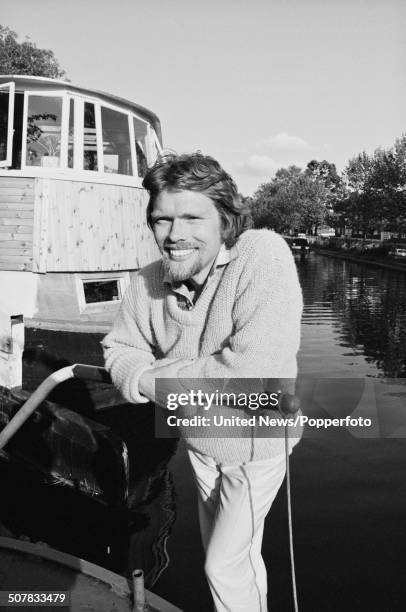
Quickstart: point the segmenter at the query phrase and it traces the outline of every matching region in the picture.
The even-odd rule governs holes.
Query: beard
[[[166,274],[172,282],[181,282],[189,279],[202,270],[202,264],[199,253],[197,251],[197,256],[193,256],[190,261],[185,261],[177,262],[172,260],[165,254],[163,254],[162,262],[164,270]]]

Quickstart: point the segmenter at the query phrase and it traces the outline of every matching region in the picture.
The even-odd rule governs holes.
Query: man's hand
[[[286,415],[290,415],[295,414],[300,410],[300,400],[298,396],[291,394],[287,393],[282,395],[280,406],[280,411]]]
[[[157,361],[155,365],[150,369],[145,371],[141,376],[139,380],[139,392],[155,403],[157,400],[155,392],[155,381],[157,378],[164,379],[166,378],[171,379],[177,379],[180,368],[190,364],[194,360],[181,358],[175,359],[169,359],[165,358]]]

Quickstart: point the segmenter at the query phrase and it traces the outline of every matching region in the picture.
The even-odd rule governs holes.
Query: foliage
[[[286,169],[277,170],[275,177],[271,182],[262,184],[253,197],[251,204],[255,227],[270,227],[281,233],[297,230],[312,233],[317,226],[323,223],[327,213],[326,204],[328,197],[328,191],[322,181],[316,180],[296,166],[291,166]]]
[[[324,160],[320,162],[316,160],[312,160],[307,165],[305,172],[305,174],[316,180],[320,181],[329,191],[333,193],[337,191],[341,183],[341,179],[337,173],[335,164],[329,163],[328,161]]]
[[[337,172],[335,165],[325,160],[311,160],[304,171],[296,166],[279,169],[270,182],[262,184],[254,195],[246,200],[251,209],[255,227],[270,227],[282,233],[294,230],[312,233],[323,223],[336,228],[341,235],[349,228],[354,234],[364,236],[381,231],[392,231],[406,233],[406,133],[395,141],[393,148],[386,149],[377,148],[371,156],[364,151],[350,159],[341,176]]]
[[[40,120],[51,120],[56,121],[56,115],[47,113],[38,114],[30,115],[27,120],[27,142],[39,145],[49,156],[57,155],[60,149],[60,134],[46,134],[36,122]],[[30,152],[36,157],[37,155],[34,150]]]
[[[391,229],[398,230],[406,227],[406,135],[402,135],[395,143],[393,148],[386,150],[379,148],[371,155],[363,152],[351,159],[344,171],[344,180],[347,190],[346,196],[336,201],[335,206],[335,212],[338,225],[350,227],[357,233],[365,235],[375,230],[380,231]]]
[[[325,204],[326,212],[324,220],[327,226],[335,227],[339,224],[340,218],[335,210],[338,204],[344,200],[347,194],[345,185],[342,178],[337,172],[336,165],[325,160],[321,161],[313,160],[307,164],[305,173],[315,181],[319,182],[326,188],[326,195]]]
[[[39,76],[53,78],[63,78],[67,74],[61,68],[54,54],[51,50],[43,49],[39,48],[27,38],[24,42],[18,42],[18,34],[8,27],[0,25],[0,74],[13,74]]]

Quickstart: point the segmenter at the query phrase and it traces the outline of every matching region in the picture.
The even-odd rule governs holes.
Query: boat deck
[[[55,550],[43,544],[34,544],[9,538],[0,538],[0,591],[35,592],[65,593],[66,599],[57,605],[65,610],[93,612],[124,612],[134,610],[130,582],[123,577],[91,563]],[[145,596],[146,601],[145,612],[181,612],[181,610],[153,593],[146,591]],[[49,606],[35,606],[36,610],[49,611]],[[2,607],[5,610],[14,610],[14,606]]]

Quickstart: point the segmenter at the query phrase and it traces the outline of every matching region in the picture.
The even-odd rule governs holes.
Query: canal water
[[[397,418],[385,437],[357,438],[342,429],[332,433],[306,434],[291,456],[292,497],[298,598],[300,612],[402,612],[406,604],[406,386],[395,392]],[[326,379],[330,389],[329,397],[336,394],[340,411],[343,397],[358,404],[367,385],[406,377],[406,274],[348,262],[312,253],[306,258],[296,259],[304,297],[304,311],[299,366],[300,376],[313,380]],[[209,593],[203,575],[203,558],[200,546],[193,483],[182,445],[171,463],[177,494],[177,518],[168,546],[171,563],[157,585],[157,591],[189,612],[211,612]],[[268,571],[269,591],[269,607],[272,612],[293,612],[289,558],[286,490],[283,485],[267,518],[264,535],[263,554]],[[348,381],[357,378],[353,393],[348,394]],[[347,385],[347,394],[340,393],[340,385]],[[403,418],[399,418],[399,410],[404,410]]]
[[[406,373],[406,274],[313,254],[296,260],[305,302],[299,359],[300,385],[322,416],[361,415],[375,419],[373,429],[337,428],[333,431],[305,429],[305,436],[291,456],[292,495],[298,599],[301,612],[336,612],[366,610],[370,612],[404,612],[406,599],[406,417]],[[135,483],[144,482],[142,499],[134,499],[129,513],[119,508],[107,509],[91,500],[78,500],[74,492],[57,487],[39,487],[30,476],[2,468],[0,531],[45,542],[124,573],[128,561],[145,567],[152,589],[187,612],[211,612],[212,604],[203,573],[204,560],[200,544],[195,493],[184,445],[171,441],[156,444],[150,431],[143,442],[140,437],[127,440],[137,450]],[[269,578],[269,606],[272,612],[293,612],[287,524],[286,490],[283,485],[266,520],[263,551]],[[70,353],[70,334],[63,336],[63,354],[56,365],[55,357],[60,347],[51,348],[41,332],[30,335],[25,370],[33,388],[49,371],[77,360]],[[101,363],[98,338],[86,339],[87,363]],[[115,422],[115,410],[102,413],[106,424]],[[121,433],[128,436],[131,423],[124,420]],[[78,397],[72,396],[66,407],[79,406]]]

